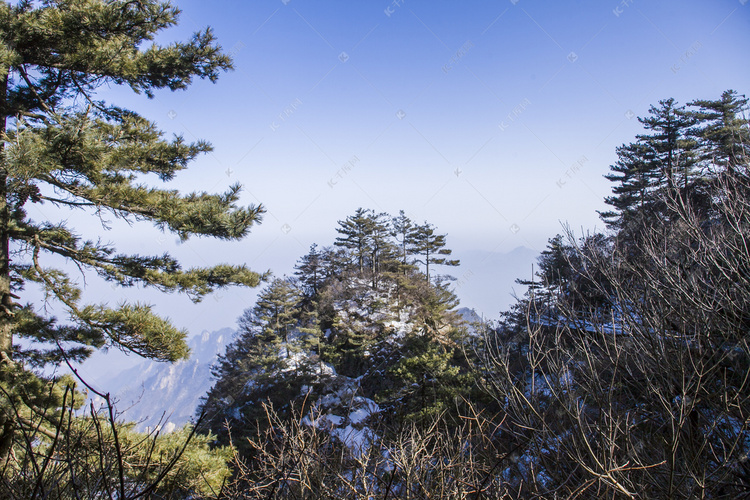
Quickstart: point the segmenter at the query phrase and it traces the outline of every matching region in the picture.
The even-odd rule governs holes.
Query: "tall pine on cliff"
[[[139,302],[112,307],[105,304],[83,304],[80,289],[65,270],[50,267],[50,258],[61,257],[79,268],[122,287],[149,286],[164,292],[181,291],[196,301],[213,290],[230,285],[258,286],[261,276],[243,266],[219,265],[214,267],[183,269],[171,255],[126,255],[110,245],[92,240],[64,223],[30,218],[26,210],[31,203],[89,212],[93,223],[108,216],[128,221],[149,223],[184,240],[194,235],[234,240],[244,237],[263,212],[260,206],[238,207],[240,185],[232,186],[225,194],[187,193],[146,185],[146,174],[169,182],[198,155],[212,149],[205,141],[190,143],[177,136],[167,140],[154,123],[134,112],[98,99],[96,90],[103,86],[129,87],[133,92],[152,97],[158,89],[181,90],[198,77],[214,81],[222,70],[231,69],[231,61],[221,50],[209,29],[195,34],[189,42],[161,46],[150,43],[159,32],[176,24],[179,11],[168,3],[151,0],[132,2],[94,0],[0,3],[0,276],[0,463],[21,458],[15,447],[26,444],[17,437],[25,431],[47,430],[43,434],[53,436],[61,421],[63,387],[42,374],[41,368],[67,361],[82,361],[94,350],[108,345],[158,360],[174,361],[188,356],[184,333]],[[61,322],[23,302],[23,293],[26,286],[39,287],[65,311],[67,321]]]

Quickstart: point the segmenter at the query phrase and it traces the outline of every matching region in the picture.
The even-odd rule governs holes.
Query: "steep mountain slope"
[[[109,385],[109,390],[116,396],[117,408],[127,420],[138,422],[137,429],[142,430],[160,425],[164,431],[170,432],[188,422],[193,415],[201,397],[205,395],[212,385],[211,367],[233,336],[233,331],[227,328],[212,332],[206,331],[190,340],[191,355],[189,359],[172,364],[149,361],[145,361],[118,374]]]

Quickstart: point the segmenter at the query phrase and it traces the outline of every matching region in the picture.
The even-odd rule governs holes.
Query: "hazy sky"
[[[406,0],[345,1],[261,0],[251,2],[181,0],[181,26],[163,33],[159,43],[182,40],[200,28],[211,25],[222,47],[234,56],[235,71],[222,75],[216,84],[199,81],[182,93],[159,92],[153,101],[116,88],[102,96],[142,112],[167,132],[210,141],[216,151],[201,158],[172,185],[183,190],[221,191],[235,181],[244,184],[243,203],[262,203],[268,210],[265,220],[243,242],[223,243],[192,239],[178,247],[173,237],[146,226],[128,228],[115,222],[107,236],[122,250],[151,254],[171,251],[188,265],[207,265],[220,262],[247,262],[253,269],[287,273],[313,242],[331,244],[337,223],[361,206],[395,214],[402,208],[417,222],[429,221],[445,234],[457,258],[467,251],[506,252],[522,245],[539,252],[565,221],[575,228],[602,228],[596,212],[611,188],[603,176],[615,159],[615,148],[642,131],[636,117],[645,115],[650,105],[672,96],[682,103],[699,98],[718,98],[726,88],[750,94],[750,6],[748,0],[543,2],[528,0],[449,2]],[[253,291],[229,290],[193,307],[187,299],[140,292],[128,296],[151,300],[177,324],[194,332],[234,325],[241,311],[252,304]],[[94,284],[95,300],[116,301],[125,296],[121,291]],[[483,311],[496,317],[498,310]]]

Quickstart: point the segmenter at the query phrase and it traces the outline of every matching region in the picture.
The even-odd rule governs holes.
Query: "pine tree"
[[[637,226],[649,219],[649,214],[653,212],[651,206],[654,202],[653,193],[658,187],[658,175],[653,168],[652,156],[648,147],[640,143],[631,143],[617,148],[618,161],[609,168],[613,171],[603,177],[616,184],[612,188],[613,196],[605,197],[605,203],[612,206],[614,210],[599,212],[600,216],[611,229],[624,229],[628,227]]]
[[[395,250],[391,239],[390,216],[385,213],[376,214],[372,212],[369,218],[369,231],[371,274],[372,288],[377,290],[379,277],[383,272],[392,267]]]
[[[694,173],[695,155],[695,142],[688,136],[689,130],[694,124],[694,119],[686,113],[684,106],[677,106],[673,98],[659,101],[659,106],[650,106],[648,117],[638,119],[650,133],[636,136],[639,142],[650,148],[652,167],[656,169],[659,174],[661,184],[668,189],[667,195],[675,195],[680,188],[686,190],[691,182]]]
[[[320,251],[318,251],[317,244],[312,244],[308,253],[300,259],[298,263],[295,267],[295,273],[298,277],[300,284],[304,290],[306,295],[313,298],[321,288],[325,280],[324,258]]]
[[[344,272],[349,269],[349,257],[345,249],[338,249],[328,246],[322,249],[320,258],[321,258],[324,282],[340,276]]]
[[[678,106],[672,98],[659,101],[659,106],[650,106],[648,117],[638,118],[648,133],[638,135],[636,142],[624,145],[617,149],[618,161],[611,168],[612,172],[604,177],[616,184],[613,190],[614,196],[606,197],[605,202],[615,209],[610,211],[600,212],[600,216],[611,228],[623,231],[634,245],[638,246],[638,236],[631,231],[654,223],[658,220],[675,216],[666,209],[665,199],[699,200],[703,195],[703,181],[697,169],[697,142],[689,135],[696,120],[683,106]]]
[[[245,425],[253,425],[262,415],[261,403],[267,400],[280,404],[295,394],[303,378],[298,377],[301,368],[291,356],[299,351],[301,339],[291,337],[298,324],[300,297],[299,293],[288,279],[276,278],[259,294],[255,306],[246,310],[239,320],[237,337],[227,348],[212,371],[217,380],[196,414],[207,413],[206,427],[218,435],[222,442],[228,443],[228,435],[224,425],[225,419],[238,420]]]
[[[331,331],[324,349],[324,359],[332,364],[338,373],[348,376],[356,377],[365,372],[368,361],[366,354],[375,341],[376,333],[371,327],[366,311],[375,312],[376,305],[371,302],[372,298],[369,294],[368,284],[350,278],[327,289],[325,300],[329,303],[326,325]],[[356,304],[355,308],[349,310],[343,315],[339,313],[341,306],[335,304]]]
[[[459,305],[458,297],[442,282],[434,284],[427,282],[413,274],[410,278],[415,281],[410,298],[414,313],[412,317],[415,328],[398,343],[396,352],[388,356],[386,373],[390,379],[390,387],[384,394],[390,413],[414,422],[429,422],[430,418],[442,413],[449,414],[457,410],[456,402],[469,391],[472,383],[465,356],[460,352],[467,342],[466,331],[456,327],[460,323],[457,316],[452,310]],[[394,346],[384,345],[384,351],[392,350]],[[384,344],[391,344],[394,340],[384,339]]]
[[[568,281],[572,278],[573,272],[569,263],[573,253],[573,248],[564,241],[564,237],[559,234],[554,237],[549,239],[547,246],[540,254],[537,260],[538,264],[537,270],[531,280],[516,279],[516,282],[527,287],[533,291],[540,291],[546,289],[556,289],[563,288]]]
[[[323,364],[324,334],[321,327],[319,305],[317,300],[312,300],[301,306],[299,314],[299,325],[297,329],[299,336],[299,347],[301,351],[306,352],[311,355],[314,351],[314,356],[317,360],[317,371],[323,373]]]
[[[401,412],[406,420],[427,422],[430,418],[451,408],[449,406],[468,386],[466,378],[460,376],[461,370],[453,361],[454,354],[452,349],[430,341],[429,337],[417,336],[408,336],[403,355],[397,363],[390,368],[389,373],[399,381],[398,389],[390,397],[395,411]]]
[[[221,265],[215,267],[184,269],[171,255],[151,256],[120,254],[113,246],[87,239],[65,223],[32,220],[27,214],[29,204],[82,210],[99,219],[107,215],[133,222],[148,222],[185,240],[193,235],[232,240],[243,238],[264,212],[260,206],[237,207],[240,185],[234,185],[225,194],[192,193],[187,195],[145,184],[148,174],[169,182],[197,156],[212,149],[204,140],[189,144],[180,136],[168,141],[153,123],[136,113],[98,99],[96,90],[103,86],[123,86],[152,98],[158,89],[183,90],[197,77],[215,81],[221,71],[231,69],[231,59],[222,53],[209,28],[197,34],[188,42],[168,46],[148,45],[160,31],[177,23],[179,10],[167,3],[150,0],[134,2],[93,0],[0,3],[0,134],[0,271],[0,461],[5,464],[11,456],[17,433],[30,425],[55,426],[55,413],[62,395],[50,377],[29,370],[63,362],[83,360],[95,349],[112,346],[154,359],[172,361],[187,357],[186,334],[155,314],[147,304],[131,303],[114,306],[81,303],[81,290],[64,270],[51,268],[46,259],[60,257],[119,286],[149,286],[165,292],[180,291],[197,301],[212,290],[230,285],[256,286],[262,277],[243,266]],[[67,312],[68,323],[39,313],[29,304],[18,304],[25,286],[38,286]]]
[[[738,165],[747,164],[750,159],[750,124],[745,114],[748,109],[748,99],[743,95],[739,95],[734,89],[723,92],[720,100],[697,100],[690,102],[688,106],[695,109],[688,110],[688,114],[701,125],[693,129],[692,134],[700,142],[700,159],[705,168],[714,169],[734,170]]]
[[[414,245],[414,235],[415,225],[405,214],[403,210],[400,210],[399,215],[393,218],[391,223],[392,231],[392,235],[395,239],[399,250],[399,257],[401,264],[401,271],[406,276],[409,266],[408,258],[411,254],[411,250]]]
[[[372,250],[370,243],[371,229],[371,219],[372,211],[361,208],[358,208],[353,216],[349,216],[343,221],[339,221],[336,230],[341,236],[337,237],[334,244],[348,250],[356,262],[359,275],[364,272],[366,260]]]
[[[435,226],[426,222],[416,227],[413,236],[413,243],[412,252],[417,256],[416,261],[425,266],[425,275],[428,282],[430,281],[430,265],[457,266],[460,264],[459,260],[451,260],[446,257],[452,254],[452,250],[445,248],[446,244],[446,235],[435,234]]]
[[[277,345],[283,344],[288,359],[290,354],[290,336],[297,322],[298,311],[297,307],[300,301],[300,296],[289,280],[276,278],[258,298],[252,314],[244,316],[240,326],[250,331],[265,344],[264,349],[272,349]]]

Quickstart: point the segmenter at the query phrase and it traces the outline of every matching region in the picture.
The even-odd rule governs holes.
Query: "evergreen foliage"
[[[68,392],[77,385],[68,377],[56,379],[49,375],[56,364],[83,361],[93,350],[111,346],[157,360],[174,361],[188,357],[184,333],[143,303],[83,304],[81,289],[65,270],[53,268],[51,262],[64,260],[83,271],[123,287],[144,286],[162,291],[186,293],[194,302],[217,289],[233,285],[257,286],[263,277],[244,266],[222,264],[207,268],[184,268],[169,254],[151,256],[120,254],[113,245],[91,239],[65,222],[32,219],[27,212],[30,205],[80,210],[106,225],[107,217],[151,224],[184,240],[194,235],[233,240],[243,238],[263,214],[262,206],[239,206],[239,184],[218,195],[201,192],[182,194],[175,190],[147,184],[153,179],[168,183],[196,157],[212,149],[206,141],[187,142],[180,136],[169,139],[144,116],[99,99],[97,92],[102,86],[122,86],[152,98],[159,89],[184,90],[196,77],[215,81],[221,72],[231,68],[231,59],[222,52],[209,28],[194,35],[189,41],[163,46],[153,43],[158,33],[176,24],[180,11],[166,1],[51,0],[43,2],[0,2],[0,273],[0,461],[3,491],[23,490],[26,476],[15,473],[27,467],[34,454],[66,453],[45,441],[63,435],[63,407],[80,398]],[[27,288],[39,288],[67,314],[64,321],[40,311],[22,299]],[[76,463],[69,461],[68,475],[59,481],[75,481]],[[91,427],[87,439],[105,435]],[[37,469],[40,483],[45,481],[44,472]],[[41,440],[23,439],[34,434]]]
[[[195,434],[192,426],[186,426],[174,432],[162,435],[156,430],[146,433],[135,432],[133,423],[112,423],[95,412],[92,417],[75,416],[67,410],[63,415],[64,431],[51,436],[44,435],[40,428],[23,427],[19,432],[27,439],[39,441],[34,453],[25,455],[14,468],[14,477],[4,477],[3,497],[10,500],[38,498],[137,498],[146,494],[158,498],[182,499],[187,498],[212,498],[230,477],[228,463],[232,457],[231,448],[211,446],[215,436]],[[71,467],[74,467],[75,476],[71,478]]]
[[[661,223],[668,217],[686,216],[685,212],[676,215],[670,207],[681,207],[686,211],[688,203],[693,210],[709,210],[711,205],[710,196],[716,192],[715,184],[723,175],[735,173],[736,167],[747,163],[749,156],[750,131],[743,113],[747,110],[747,98],[730,89],[723,93],[720,100],[697,100],[679,107],[673,99],[661,100],[658,106],[651,106],[648,117],[639,119],[648,133],[637,136],[636,142],[625,145],[617,149],[618,161],[611,168],[612,172],[604,177],[614,182],[613,195],[604,200],[614,209],[600,214],[609,227],[619,232],[621,241],[630,241],[632,249],[643,243],[636,231]]]
[[[638,135],[636,142],[618,148],[618,161],[612,168],[613,172],[604,177],[618,184],[613,189],[614,196],[606,198],[605,202],[613,206],[616,211],[602,213],[602,217],[609,226],[620,230],[638,245],[638,234],[629,234],[637,228],[643,228],[658,222],[669,214],[665,212],[665,199],[673,199],[679,195],[697,196],[702,192],[697,167],[697,143],[690,134],[695,122],[694,116],[686,111],[684,106],[677,106],[674,99],[661,100],[658,107],[651,106],[647,117],[638,119],[649,133]]]
[[[435,234],[435,227],[426,222],[423,224],[415,227],[411,237],[412,247],[412,253],[417,256],[415,261],[425,266],[425,279],[430,282],[430,265],[458,266],[460,262],[454,259],[452,260],[447,258],[453,251],[445,247],[446,243],[445,239],[446,235]]]
[[[381,425],[398,426],[400,422],[426,422],[437,415],[455,411],[455,400],[470,389],[469,366],[462,354],[467,334],[458,317],[451,312],[459,302],[445,284],[428,282],[413,264],[418,257],[408,243],[405,255],[397,251],[397,238],[389,215],[361,209],[339,223],[338,253],[329,248],[319,252],[317,244],[297,263],[296,280],[274,280],[259,297],[255,306],[240,318],[240,331],[215,369],[216,383],[201,408],[208,416],[207,425],[226,445],[230,436],[224,427],[228,424],[232,431],[232,438],[247,455],[253,452],[243,446],[244,437],[263,426],[264,404],[271,404],[280,419],[288,418],[290,409],[310,411],[317,406],[340,415],[352,412],[345,407],[353,401],[370,401],[384,410],[370,418]],[[413,224],[401,212],[400,226],[411,239]],[[435,255],[448,255],[443,236],[439,243],[444,253],[434,250]]]
[[[502,446],[513,459],[504,462],[504,481],[522,497],[558,495],[582,498],[739,498],[750,488],[746,456],[750,448],[750,387],[747,382],[747,367],[750,363],[747,332],[750,289],[744,276],[750,257],[743,243],[750,232],[748,177],[746,99],[728,90],[719,101],[694,101],[685,108],[676,106],[672,99],[660,102],[642,122],[647,132],[618,150],[618,162],[612,166],[615,196],[606,199],[616,210],[602,215],[612,232],[575,238],[571,233],[553,238],[539,259],[539,268],[525,296],[484,336],[482,376],[504,417]]]
[[[312,244],[307,255],[303,256],[295,267],[295,275],[299,277],[299,282],[306,296],[314,297],[322,287],[326,277],[325,262],[325,258],[318,249],[317,244]]]
[[[402,272],[404,275],[408,274],[408,266],[410,265],[408,259],[412,252],[414,245],[414,235],[415,225],[405,214],[402,209],[398,216],[393,218],[391,223],[392,235],[398,248],[398,254]]]
[[[260,402],[269,401],[281,408],[296,396],[307,379],[308,359],[296,356],[302,349],[309,346],[310,329],[305,334],[300,331],[302,325],[301,294],[290,280],[276,278],[260,294],[254,307],[245,311],[238,322],[239,330],[237,336],[220,358],[212,373],[217,380],[202,404],[199,414],[205,413],[206,426],[225,443],[229,443],[229,430],[225,425],[228,420],[233,425],[244,421],[243,432],[250,433],[256,426],[256,422],[262,419],[263,411]],[[238,446],[242,448],[244,440],[238,439]],[[313,328],[316,323],[308,320]]]
[[[699,143],[699,159],[702,167],[707,171],[716,173],[722,170],[734,171],[735,167],[747,164],[750,159],[750,129],[747,123],[748,98],[732,90],[724,91],[719,100],[693,100],[689,105],[692,109],[689,116],[700,125],[692,129],[691,133]]]
[[[339,227],[335,229],[341,236],[337,237],[334,244],[347,250],[356,264],[357,269],[360,274],[364,272],[367,260],[372,250],[371,240],[372,234],[372,225],[374,212],[362,208],[358,208],[354,215],[349,216],[343,221],[339,221]]]

